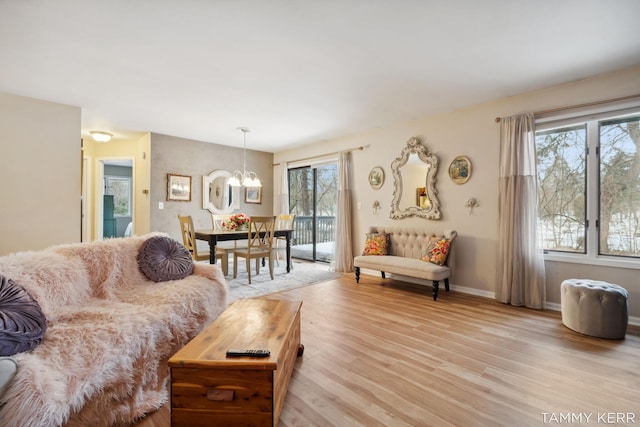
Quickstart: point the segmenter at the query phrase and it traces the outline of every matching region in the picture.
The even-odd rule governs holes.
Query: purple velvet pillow
[[[168,237],[160,236],[154,236],[145,241],[138,252],[137,259],[140,270],[151,280],[158,282],[183,279],[192,273],[193,269],[193,261],[189,251],[180,243]]]
[[[0,356],[9,356],[34,349],[43,339],[47,328],[46,319],[37,301],[21,286],[12,280],[0,275]]]

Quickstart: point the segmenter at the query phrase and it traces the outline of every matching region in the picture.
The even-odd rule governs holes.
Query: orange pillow
[[[362,255],[388,255],[389,238],[389,234],[367,233],[366,237],[367,237]]]
[[[422,260],[433,263],[440,266],[444,265],[447,259],[450,250],[451,244],[451,240],[441,237],[431,237],[428,243],[426,248],[423,252]]]

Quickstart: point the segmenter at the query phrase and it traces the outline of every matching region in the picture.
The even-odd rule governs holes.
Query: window
[[[297,168],[290,168],[288,172],[290,213],[296,215],[296,229],[294,235],[296,248],[292,248],[292,253],[295,257],[312,261],[332,262],[334,253],[335,227],[335,219],[337,212],[338,163],[332,162]]]
[[[113,176],[105,176],[105,195],[114,195],[114,216],[131,216],[131,178],[127,177]]]
[[[542,245],[546,253],[581,255],[586,258],[611,257],[640,260],[640,107],[634,110],[614,113],[605,113],[594,116],[537,124],[536,147],[538,166],[539,213],[538,230]]]

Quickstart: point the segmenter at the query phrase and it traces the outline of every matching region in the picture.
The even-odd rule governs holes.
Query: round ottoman
[[[562,282],[561,287],[561,305],[562,321],[565,326],[580,333],[591,336],[610,339],[620,339],[625,337],[628,320],[628,292],[620,286],[601,281],[582,279],[569,279]]]

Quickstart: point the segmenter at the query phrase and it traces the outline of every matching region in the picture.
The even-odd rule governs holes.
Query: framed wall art
[[[463,184],[467,182],[471,176],[472,168],[470,160],[464,156],[457,156],[451,163],[449,167],[449,175],[452,181],[457,184]]]
[[[248,203],[261,204],[261,187],[246,187],[245,190],[245,202]]]
[[[381,188],[384,183],[384,171],[381,166],[377,166],[372,168],[369,174],[368,179],[369,183],[372,188],[376,190]]]
[[[192,177],[188,176],[173,174],[168,173],[167,176],[168,185],[167,190],[167,201],[191,201],[191,183]]]

